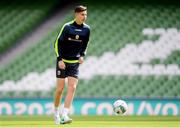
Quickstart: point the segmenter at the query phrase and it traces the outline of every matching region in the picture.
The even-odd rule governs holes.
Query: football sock
[[[59,108],[57,107],[55,107],[54,112],[55,115],[58,115],[59,113]]]
[[[64,115],[68,115],[69,111],[69,109],[68,108],[64,108],[62,112],[63,117]]]

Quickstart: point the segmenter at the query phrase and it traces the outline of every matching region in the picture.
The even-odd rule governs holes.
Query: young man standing
[[[90,27],[86,24],[84,23],[87,17],[87,8],[84,6],[77,6],[74,11],[75,13],[75,18],[74,20],[63,25],[61,29],[57,39],[55,43],[55,50],[57,57],[56,75],[57,79],[57,87],[56,87],[54,103],[55,110],[54,114],[55,124],[62,124],[71,123],[73,119],[70,119],[68,115],[71,104],[73,100],[74,95],[78,81],[79,65],[83,63],[86,50],[89,39],[90,33]],[[65,98],[64,107],[62,111],[61,116],[59,114],[59,105],[61,101],[61,98],[62,94],[65,84],[65,78],[67,78],[68,84],[66,97]]]

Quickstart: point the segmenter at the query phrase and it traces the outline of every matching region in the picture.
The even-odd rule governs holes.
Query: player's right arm
[[[62,69],[66,68],[65,67],[65,65],[63,61],[62,60],[62,52],[61,48],[62,50],[61,46],[63,42],[64,43],[67,33],[68,29],[68,26],[65,24],[64,24],[59,33],[55,43],[55,51],[57,58],[59,67]]]

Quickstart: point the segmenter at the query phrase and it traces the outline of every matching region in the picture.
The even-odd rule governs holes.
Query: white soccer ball
[[[125,114],[125,112],[126,112],[128,108],[127,103],[123,100],[116,100],[113,104],[113,109],[116,115],[117,113],[118,115],[121,114]]]

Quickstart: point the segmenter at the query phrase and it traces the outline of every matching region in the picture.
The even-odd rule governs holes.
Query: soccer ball
[[[126,112],[128,108],[127,103],[123,100],[116,100],[113,104],[113,109],[115,113],[116,114],[121,115],[126,113],[124,112]]]

